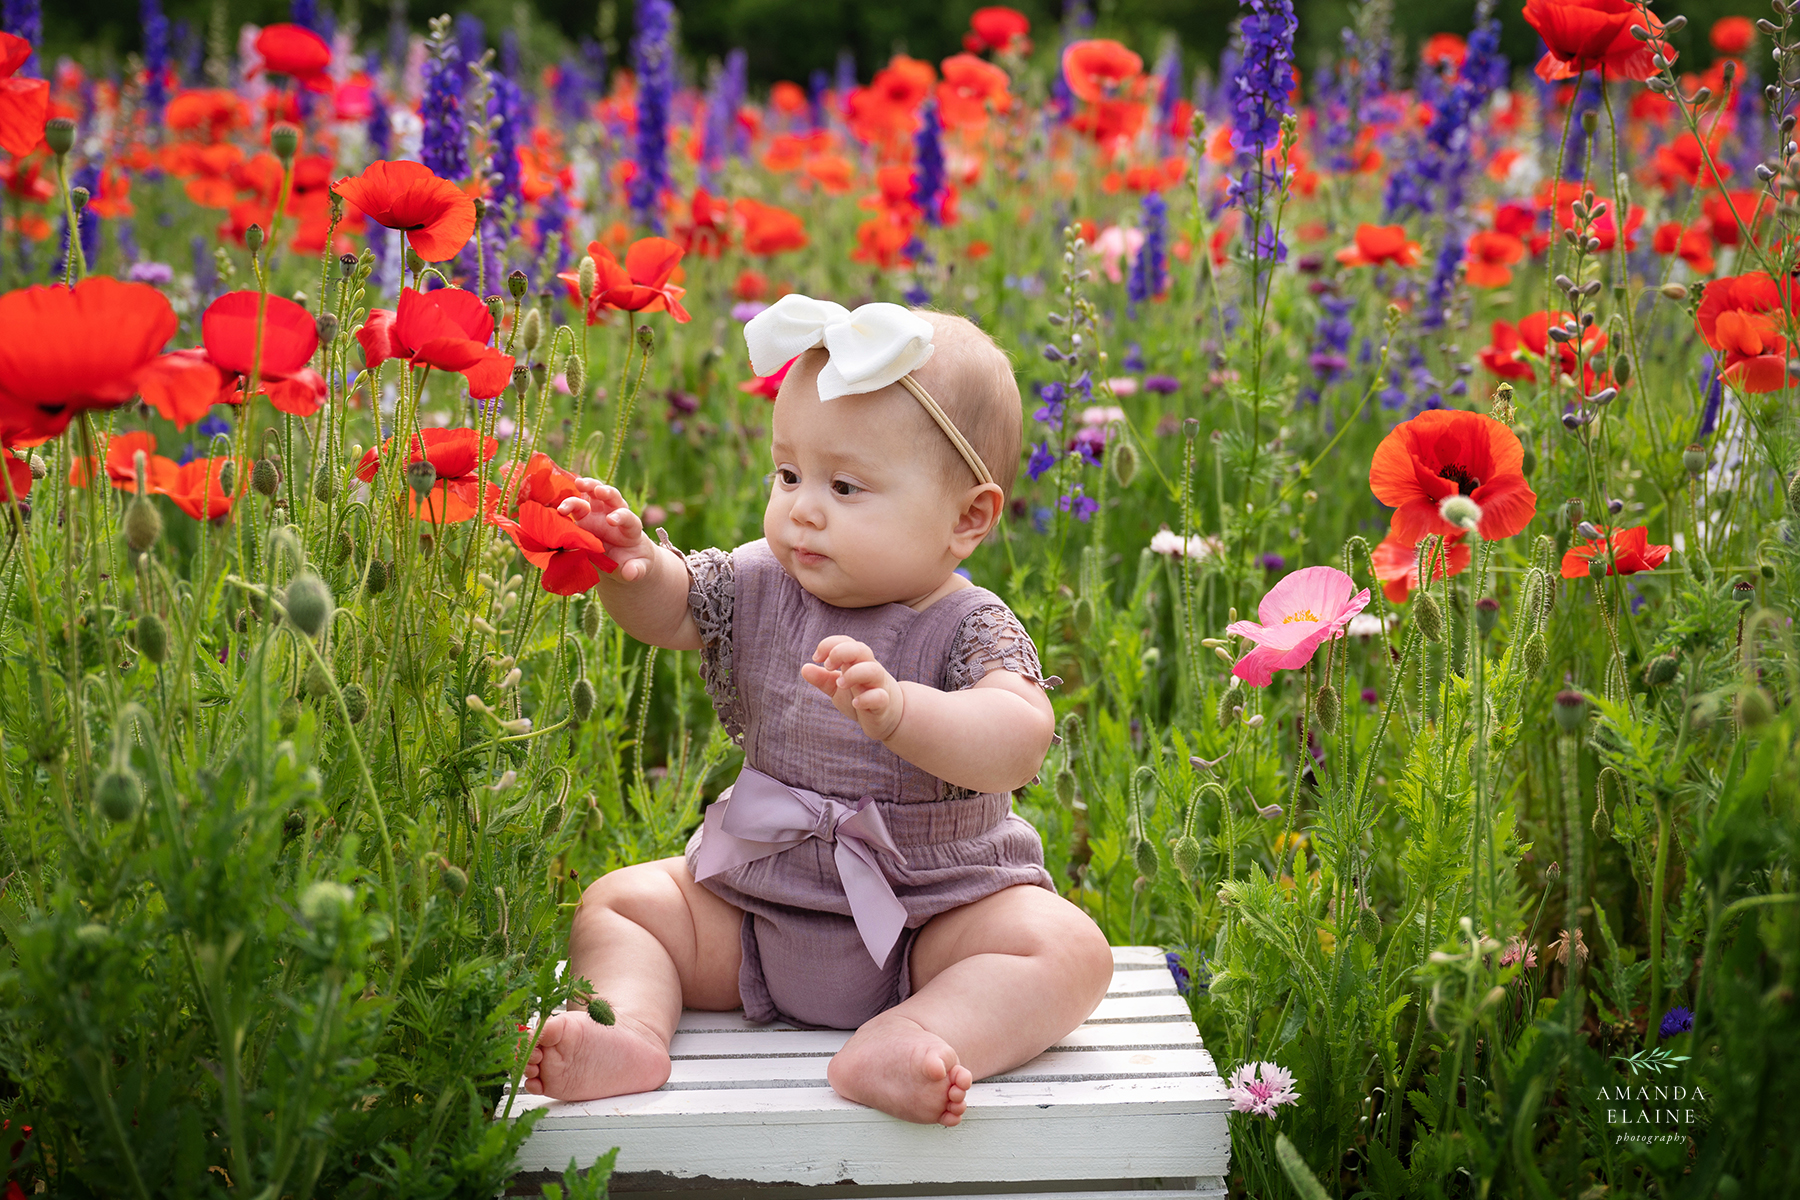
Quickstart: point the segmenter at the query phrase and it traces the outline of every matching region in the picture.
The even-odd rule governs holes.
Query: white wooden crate
[[[672,1077],[658,1090],[571,1103],[520,1093],[513,1113],[547,1107],[521,1151],[522,1184],[552,1178],[573,1159],[586,1165],[618,1145],[613,1191],[747,1193],[786,1200],[785,1190],[811,1188],[819,1197],[853,1198],[927,1194],[961,1199],[962,1192],[1118,1200],[1222,1198],[1229,1161],[1226,1088],[1156,947],[1114,947],[1115,973],[1106,997],[1085,1023],[1029,1063],[971,1086],[963,1119],[956,1127],[912,1124],[840,1097],[827,1083],[826,1066],[851,1032],[800,1030],[781,1022],[755,1026],[733,1012],[684,1011],[671,1046]]]

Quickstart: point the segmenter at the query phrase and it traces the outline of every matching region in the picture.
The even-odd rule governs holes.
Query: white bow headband
[[[818,376],[817,386],[821,402],[845,395],[869,393],[898,382],[916,398],[957,449],[981,483],[993,482],[991,473],[965,437],[911,373],[932,356],[932,324],[898,304],[879,302],[862,305],[853,312],[836,303],[791,293],[749,320],[744,331],[752,367],[760,375],[769,375],[804,351],[823,345],[831,357]]]

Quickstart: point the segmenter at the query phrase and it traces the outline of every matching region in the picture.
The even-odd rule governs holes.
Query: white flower
[[[1088,406],[1081,409],[1080,420],[1083,425],[1102,425],[1115,420],[1122,421],[1127,419],[1123,409],[1117,406]]]
[[[1345,632],[1350,636],[1365,638],[1376,636],[1382,631],[1382,621],[1372,613],[1362,612],[1351,618]],[[1390,628],[1398,622],[1398,614],[1388,613],[1387,622]]]
[[[1135,377],[1125,376],[1107,380],[1107,386],[1116,397],[1128,397],[1136,394],[1140,386],[1139,382]]]
[[[1164,555],[1190,558],[1195,561],[1204,561],[1223,552],[1224,547],[1221,539],[1214,536],[1192,536],[1185,540],[1165,527],[1152,536],[1149,547],[1153,552]]]

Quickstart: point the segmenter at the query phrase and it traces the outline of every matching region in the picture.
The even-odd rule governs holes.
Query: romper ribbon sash
[[[882,872],[872,848],[880,848],[905,864],[871,795],[851,803],[787,785],[747,764],[730,789],[731,795],[708,806],[703,824],[704,832],[697,858],[697,882],[739,865],[788,850],[815,836],[834,845],[834,859],[859,932],[878,969],[883,966],[905,923],[906,911]]]

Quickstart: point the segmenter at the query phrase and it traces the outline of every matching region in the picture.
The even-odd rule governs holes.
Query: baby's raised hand
[[[821,690],[841,713],[856,721],[868,737],[884,742],[899,727],[904,707],[904,696],[899,684],[875,658],[870,647],[845,635],[831,635],[820,642],[811,661],[800,668],[803,678]]]
[[[592,478],[582,477],[576,481],[585,494],[565,499],[558,507],[558,511],[573,520],[583,529],[601,539],[607,545],[607,554],[619,565],[613,576],[630,583],[640,579],[648,572],[656,550],[656,543],[649,538],[638,515],[632,512],[616,488]]]

